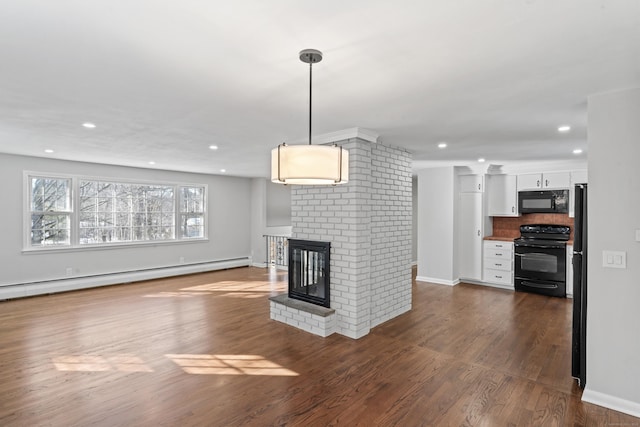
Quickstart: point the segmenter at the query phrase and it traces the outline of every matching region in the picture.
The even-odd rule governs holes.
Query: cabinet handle
[[[499,279],[502,279],[502,276],[498,275],[494,276]]]
[[[545,180],[545,187],[548,187],[549,186],[548,181],[549,180]]]
[[[516,207],[512,206],[512,213],[515,213],[515,208]]]
[[[542,186],[539,184],[541,184],[539,179],[538,181],[537,179],[537,187],[538,187]]]
[[[496,244],[495,247],[500,248],[504,247],[503,246],[502,244]]]
[[[479,236],[480,236],[481,233],[479,229],[477,232],[478,237]]]
[[[496,266],[502,266],[502,264],[500,263],[495,263]]]

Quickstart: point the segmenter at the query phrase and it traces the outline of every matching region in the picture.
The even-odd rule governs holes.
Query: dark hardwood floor
[[[0,302],[0,426],[266,426],[277,425],[302,426],[531,426],[577,426],[640,425],[640,419],[581,402],[580,391],[570,376],[571,301],[464,284],[452,287],[422,283],[414,284],[413,310],[372,330],[368,336],[356,341],[336,334],[324,339],[269,319],[268,296],[285,291],[284,274],[256,268],[243,268],[10,301]]]

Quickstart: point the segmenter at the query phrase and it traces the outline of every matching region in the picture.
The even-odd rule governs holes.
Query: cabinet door
[[[514,175],[489,175],[487,180],[488,202],[488,216],[518,216],[517,201],[517,177]]]
[[[517,176],[517,187],[518,191],[529,190],[534,190],[542,188],[542,174],[522,174]]]
[[[460,192],[483,192],[484,190],[483,175],[460,175]]]
[[[547,173],[543,174],[543,188],[548,189],[568,189],[570,186],[570,172],[558,172],[556,173]]]
[[[459,248],[459,274],[461,279],[468,279],[480,281],[482,276],[482,265],[483,221],[482,198],[482,193],[460,193],[459,226],[460,233]]]

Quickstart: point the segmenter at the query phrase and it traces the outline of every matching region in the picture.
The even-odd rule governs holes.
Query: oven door
[[[556,282],[560,282],[564,283],[566,279],[566,246],[555,242],[547,243],[525,242],[526,243],[518,242],[514,243],[515,263],[515,278],[531,281]]]

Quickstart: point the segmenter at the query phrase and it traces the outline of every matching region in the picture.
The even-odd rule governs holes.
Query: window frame
[[[65,174],[34,171],[23,171],[23,247],[22,252],[26,253],[33,252],[47,252],[52,251],[56,252],[94,250],[101,250],[113,248],[152,246],[178,244],[209,241],[209,232],[208,209],[209,198],[208,184],[204,183],[148,180],[86,175]],[[170,239],[85,243],[80,243],[80,193],[79,189],[80,181],[92,181],[122,184],[157,186],[173,187],[174,209],[173,213],[174,219],[174,237]],[[33,246],[31,239],[31,204],[32,200],[31,183],[32,178],[57,179],[71,180],[71,210],[69,214],[70,222],[70,244]],[[202,188],[203,192],[203,237],[183,237],[180,228],[179,219],[182,214],[180,207],[180,193],[182,187],[193,187]]]

